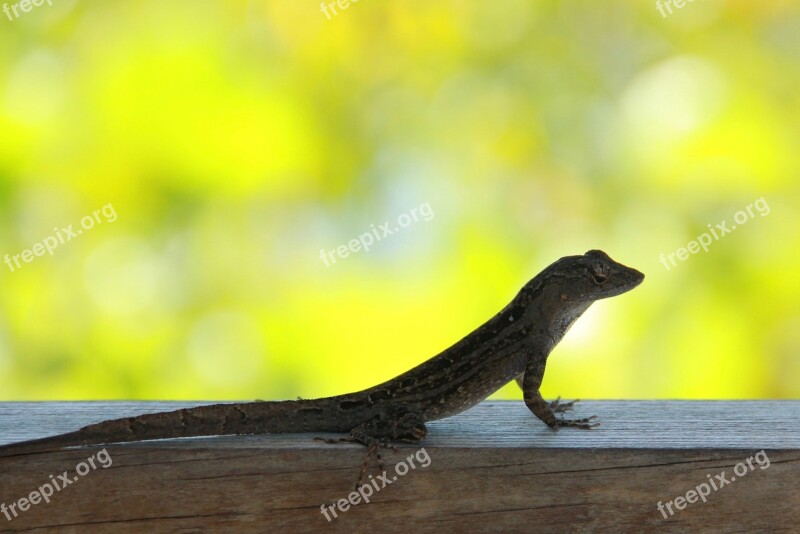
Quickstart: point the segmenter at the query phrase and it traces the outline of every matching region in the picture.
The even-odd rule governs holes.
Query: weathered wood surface
[[[216,531],[257,532],[659,532],[800,532],[800,401],[589,401],[579,404],[575,416],[599,415],[602,426],[589,432],[566,428],[555,433],[533,418],[521,402],[487,402],[459,416],[429,424],[429,437],[419,445],[402,445],[399,452],[385,451],[389,477],[398,479],[372,495],[370,504],[359,503],[327,522],[319,507],[349,497],[365,450],[355,445],[326,445],[303,434],[185,439],[106,446],[111,465],[102,468],[103,455],[94,457],[95,470],[85,461],[104,447],[0,459],[0,503],[7,507],[66,472],[74,482],[51,496],[8,519],[0,512],[0,532],[193,532]],[[0,444],[63,432],[104,419],[201,404],[186,402],[84,402],[76,403],[0,403]],[[657,508],[723,473],[730,483],[710,493],[706,502],[689,503],[666,519]],[[400,477],[393,467],[413,453],[416,467]],[[83,462],[87,473],[77,477],[76,467]]]

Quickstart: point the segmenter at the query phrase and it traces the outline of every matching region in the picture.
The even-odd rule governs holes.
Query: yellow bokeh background
[[[652,2],[533,2],[522,0],[365,0],[339,4],[302,0],[133,2],[54,0],[29,10],[0,12],[0,256],[0,399],[275,399],[332,395],[370,386],[412,367],[452,344],[502,308],[525,282],[557,258],[598,248],[647,274],[646,282],[629,294],[594,304],[550,357],[542,393],[584,398],[792,398],[800,395],[800,289],[798,239],[800,204],[800,8],[795,1],[694,1],[663,15]],[[426,204],[431,214],[332,264],[321,256]],[[746,223],[674,265],[668,256],[750,205]],[[83,232],[41,255],[13,258],[71,226]],[[496,394],[496,398],[520,398],[515,383]]]

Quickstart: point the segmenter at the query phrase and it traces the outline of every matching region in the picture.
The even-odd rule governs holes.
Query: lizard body
[[[475,405],[515,378],[521,384],[526,405],[540,419],[554,429],[564,425],[590,429],[592,418],[573,420],[556,418],[555,413],[569,408],[570,404],[547,403],[539,392],[548,355],[573,323],[594,301],[623,293],[637,286],[645,276],[640,272],[615,262],[602,251],[592,250],[581,256],[570,256],[559,259],[528,282],[507,306],[481,326],[441,353],[393,379],[362,391],[320,399],[217,404],[110,420],[87,426],[73,432],[0,447],[0,457],[56,450],[67,447],[196,436],[301,432],[351,432],[351,439],[372,447],[376,443],[395,440],[416,441],[426,436],[425,423],[459,413]]]

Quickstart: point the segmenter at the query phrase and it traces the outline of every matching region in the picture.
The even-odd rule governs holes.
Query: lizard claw
[[[382,442],[378,440],[371,440],[369,444],[367,453],[360,470],[359,476],[355,484],[355,490],[357,491],[363,484],[364,476],[369,466],[370,459],[374,453],[377,465],[380,473],[385,476],[386,472],[386,467],[380,452],[381,447],[399,451],[396,447],[390,444]]]
[[[579,399],[567,402],[561,402],[561,398],[559,395],[555,400],[550,402],[548,405],[552,411],[557,413],[561,413],[572,410],[574,406],[574,404],[580,401]]]
[[[579,419],[557,419],[555,425],[551,427],[556,431],[560,427],[572,427],[586,430],[600,426],[599,422],[594,421],[598,416],[591,416],[591,417]]]

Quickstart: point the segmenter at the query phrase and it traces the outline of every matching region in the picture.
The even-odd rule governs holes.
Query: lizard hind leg
[[[390,442],[417,442],[424,438],[427,433],[423,418],[418,413],[410,412],[403,406],[389,405],[383,408],[378,415],[352,429],[349,437],[334,439],[316,437],[315,440],[323,441],[329,444],[348,443],[359,443],[367,447],[367,454],[362,464],[359,475],[355,486],[357,490],[363,483],[364,477],[369,467],[370,461],[374,455],[380,474],[386,473],[385,465],[381,453],[381,447],[397,451],[397,448]]]
[[[376,417],[352,429],[350,437],[346,440],[361,443],[367,447],[367,454],[362,465],[356,484],[356,490],[363,484],[364,477],[369,467],[370,461],[374,455],[379,470],[382,475],[386,470],[381,453],[381,448],[387,448],[397,451],[396,447],[389,442],[395,441],[408,442],[417,442],[424,438],[427,432],[423,419],[419,414],[405,411],[402,407],[395,408],[389,407]]]

